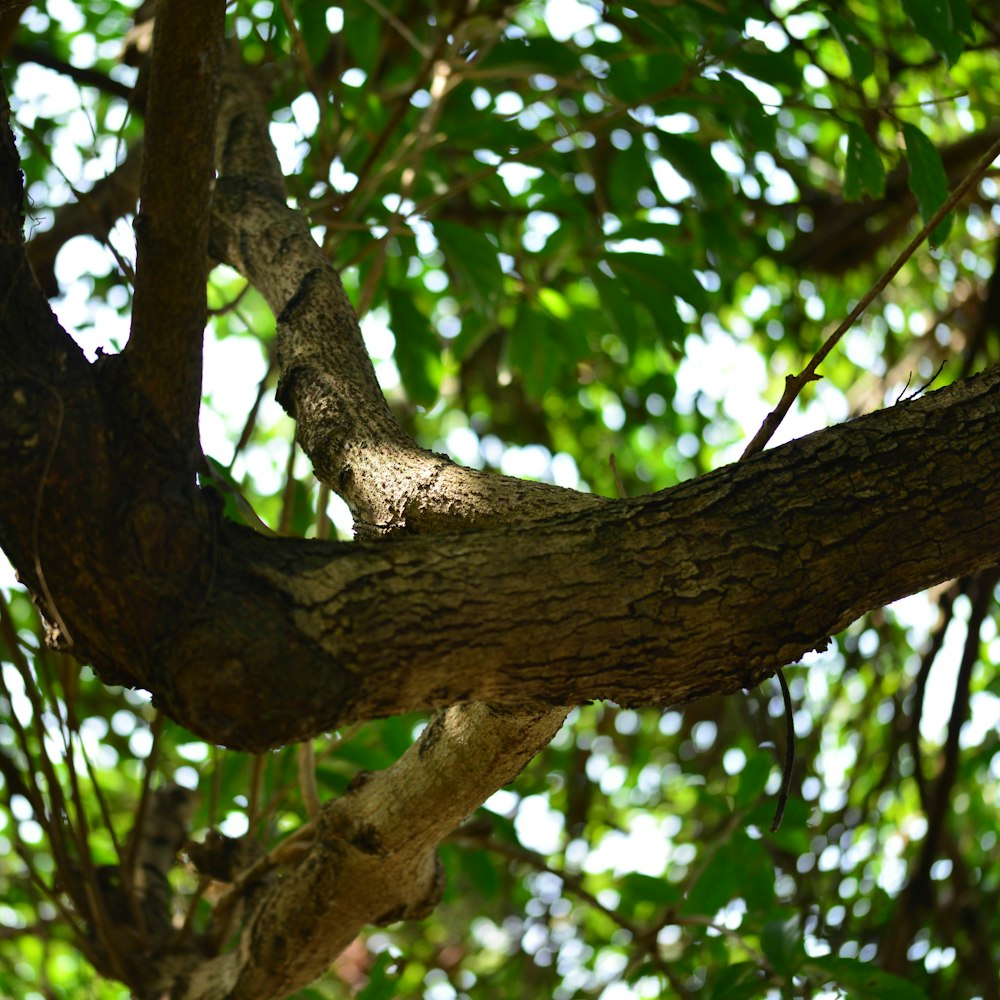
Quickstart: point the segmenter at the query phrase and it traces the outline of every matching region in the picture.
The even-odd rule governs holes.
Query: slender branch
[[[1000,571],[993,569],[981,572],[975,580],[971,596],[973,601],[968,624],[966,638],[955,684],[955,690],[945,743],[943,763],[931,795],[927,818],[929,827],[923,840],[919,863],[912,877],[907,891],[910,902],[918,906],[928,902],[925,898],[930,882],[930,872],[934,861],[940,853],[944,836],[948,805],[957,773],[960,754],[960,733],[969,713],[970,687],[973,671],[980,658],[980,633],[983,622],[994,606],[994,590],[1000,577]]]
[[[908,715],[908,740],[913,760],[913,774],[920,798],[921,805],[925,812],[930,812],[929,791],[925,775],[920,743],[920,727],[924,706],[926,690],[931,670],[944,643],[945,635],[953,617],[954,601],[961,591],[959,583],[953,581],[944,592],[939,603],[938,619],[930,635],[928,644],[921,656],[920,666],[912,687],[912,701]]]
[[[775,812],[770,827],[771,832],[775,832],[779,829],[787,803],[794,762],[795,742],[794,713],[787,681],[782,668],[777,671],[776,675],[780,685],[784,708],[786,727],[786,744],[781,785],[779,790]]]
[[[986,172],[1000,153],[1000,139],[997,139],[946,200],[899,254],[893,263],[861,299],[827,339],[800,374],[786,376],[784,392],[775,409],[768,414],[758,432],[747,446],[741,457],[746,458],[763,450],[805,385],[822,377],[817,374],[817,368],[877,296],[883,291],[918,248],[970,189]]]
[[[130,342],[125,352],[137,381],[186,451],[193,472],[198,451],[198,417],[201,391],[202,337],[207,315],[206,293],[209,204],[215,152],[214,139],[226,0],[164,0],[158,5],[150,67],[150,83],[141,184],[141,212],[136,221],[137,271]]]

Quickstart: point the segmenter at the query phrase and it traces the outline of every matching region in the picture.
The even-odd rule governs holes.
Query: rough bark
[[[467,700],[559,705],[605,696],[626,703],[672,703],[753,685],[871,608],[953,576],[995,563],[1000,555],[997,441],[988,429],[996,418],[998,372],[807,438],[660,494],[627,502],[602,502],[560,489],[469,472],[404,442],[367,369],[335,273],[295,229],[276,187],[247,178],[240,198],[221,201],[250,276],[266,290],[280,315],[286,389],[321,473],[377,522],[376,496],[395,524],[422,531],[451,515],[458,533],[354,545],[267,539],[221,520],[210,493],[181,489],[169,472],[183,462],[176,441],[114,357],[90,367],[58,326],[31,280],[20,247],[6,243],[3,394],[2,543],[55,622],[66,624],[78,655],[91,659],[106,678],[148,687],[168,712],[207,739],[260,750],[355,720]],[[369,470],[399,492],[366,486]],[[534,498],[545,496],[543,521]]]
[[[367,923],[383,924],[426,916],[437,902],[444,884],[435,854],[436,845],[480,804],[482,788],[498,788],[511,781],[537,751],[557,733],[565,712],[522,717],[483,705],[457,706],[437,716],[410,750],[389,770],[363,776],[346,796],[325,806],[310,832],[308,855],[279,880],[272,880],[253,896],[253,910],[236,949],[197,966],[191,974],[172,980],[172,1000],[264,1000],[285,995],[317,978]]]

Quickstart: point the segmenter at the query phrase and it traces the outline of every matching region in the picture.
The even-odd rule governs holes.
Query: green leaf
[[[409,398],[414,404],[430,408],[437,398],[440,385],[440,345],[429,321],[414,303],[411,294],[403,289],[391,288],[387,291],[390,316],[390,326],[395,338],[394,356],[403,386]]]
[[[635,270],[629,268],[627,261],[617,261],[616,258],[630,256],[623,254],[611,255],[610,262],[616,274],[625,286],[629,294],[648,310],[656,326],[659,339],[666,346],[677,350],[683,340],[685,330],[672,295],[665,294],[662,281],[650,276],[643,269]]]
[[[851,122],[848,129],[848,144],[845,173],[844,196],[849,200],[857,200],[866,194],[874,198],[883,198],[885,191],[885,172],[881,157],[876,146],[860,124]]]
[[[874,66],[873,55],[862,30],[854,23],[841,15],[830,12],[824,13],[838,41],[844,49],[850,63],[852,74],[856,83],[862,82],[873,72]]]
[[[761,149],[772,150],[776,144],[776,118],[765,110],[757,96],[741,81],[729,73],[722,73],[717,82],[722,91],[723,107],[736,137]]]
[[[949,4],[951,17],[951,22],[955,31],[970,39],[973,37],[973,25],[968,0],[949,0]]]
[[[303,41],[304,41],[310,61],[314,66],[321,61],[331,40],[330,33],[326,26],[326,15],[328,5],[320,0],[299,0],[294,9]]]
[[[682,176],[692,184],[707,203],[714,204],[724,201],[732,195],[732,184],[722,168],[717,164],[708,148],[694,140],[680,136],[663,134],[659,136],[660,151]]]
[[[552,386],[560,382],[559,373],[575,359],[573,351],[568,350],[567,338],[572,336],[572,325],[554,319],[548,309],[538,309],[523,301],[519,306],[516,321],[508,337],[506,345],[505,363],[520,374],[525,391],[534,399],[541,399]]]
[[[613,331],[622,339],[630,351],[634,351],[638,343],[636,311],[634,302],[620,282],[611,278],[601,270],[593,268],[592,279],[599,296],[602,313]]]
[[[555,320],[564,322],[569,320],[572,315],[572,307],[565,297],[558,290],[547,288],[540,288],[537,293],[539,302]]]
[[[574,75],[580,68],[580,58],[574,47],[564,44],[546,35],[532,38],[503,38],[499,44],[495,45],[482,61],[482,66],[491,70],[510,70],[532,71],[553,76]]]
[[[652,93],[646,94],[647,98],[652,98],[657,93],[673,88],[683,79],[687,64],[681,57],[670,53],[661,52],[650,57],[647,73]]]
[[[617,882],[616,888],[620,895],[623,904],[627,904],[627,910],[631,911],[637,903],[645,901],[669,907],[680,900],[680,889],[665,879],[632,872],[625,875]]]
[[[908,122],[902,125],[906,146],[906,153],[909,166],[909,186],[917,200],[921,216],[926,223],[948,196],[948,180],[939,153],[933,144],[920,129]],[[939,245],[947,235],[952,222],[953,213],[949,213],[934,230],[930,239],[932,245]]]
[[[389,966],[396,962],[388,951],[383,951],[377,957],[367,973],[368,979],[367,985],[355,995],[356,1000],[390,1000],[397,995],[398,977],[388,972]]]
[[[726,58],[728,63],[750,76],[775,86],[783,85],[792,90],[800,90],[802,83],[802,72],[796,60],[794,47],[789,46],[779,52],[770,51],[762,43],[754,41],[742,45]]]
[[[367,73],[375,65],[380,46],[385,43],[377,10],[366,5],[361,5],[352,9],[350,15],[350,30],[342,32],[341,36],[349,53],[341,70],[354,66],[364,69]],[[314,0],[303,0],[317,8],[326,8],[328,4]]]
[[[916,31],[932,45],[934,49],[944,55],[949,65],[953,65],[961,55],[963,50],[962,40],[953,29],[953,18],[951,6],[947,0],[903,0],[903,9],[912,22]]]
[[[903,979],[885,972],[865,962],[833,956],[811,957],[800,967],[800,972],[817,980],[817,985],[831,982],[850,991],[850,996],[862,1000],[928,1000],[927,994],[915,985]]]
[[[743,770],[739,775],[739,783],[735,799],[735,803],[738,809],[745,809],[758,801],[763,793],[773,767],[773,760],[766,751],[758,751],[756,755],[750,757]]]
[[[766,908],[773,903],[773,871],[771,861],[759,840],[753,840],[741,831],[737,831],[730,839],[718,847],[690,892],[681,909],[683,915],[695,914],[712,917],[733,898],[742,896],[750,910]]]
[[[606,260],[617,274],[625,271],[640,276],[657,290],[660,295],[680,296],[701,313],[710,309],[709,296],[692,270],[670,257],[638,252],[623,252],[609,255]]]
[[[607,81],[607,85],[610,92],[621,100],[627,103],[637,103],[648,95],[648,85],[645,78],[645,74],[641,71],[644,67],[642,61],[636,59],[622,60],[611,64],[611,69]]]
[[[706,984],[706,1000],[760,1000],[764,986],[761,977],[761,971],[754,962],[739,962],[724,968],[717,974],[713,976],[710,970],[710,977]]]
[[[796,972],[805,956],[801,926],[799,914],[794,913],[785,919],[776,919],[768,921],[761,935],[761,948],[774,969],[783,975],[790,975]]]
[[[484,313],[490,313],[502,290],[503,276],[496,249],[483,232],[458,223],[436,220],[433,225],[436,238],[460,289],[471,296],[478,310]]]

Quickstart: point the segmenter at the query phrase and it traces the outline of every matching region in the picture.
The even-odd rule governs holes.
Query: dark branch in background
[[[198,416],[200,407],[203,332],[207,319],[206,287],[210,192],[214,163],[214,136],[218,102],[218,82],[224,31],[225,0],[160,0],[154,31],[141,183],[141,211],[136,221],[137,273],[130,340],[125,355],[138,382],[190,458],[192,470],[198,450]]]
[[[794,269],[840,275],[871,262],[879,250],[905,232],[915,213],[916,201],[907,183],[908,167],[904,164],[891,171],[886,178],[885,195],[882,199],[848,203],[841,196],[813,187],[790,160],[782,164],[793,176],[802,194],[801,207],[810,211],[816,226],[811,232],[799,232],[781,258]],[[976,133],[940,149],[943,164],[950,183],[957,183],[976,160],[1000,134],[1000,124],[993,122]]]
[[[938,777],[926,794],[924,803],[928,826],[919,854],[886,936],[883,964],[888,971],[900,973],[905,971],[908,950],[913,933],[923,912],[932,905],[931,868],[948,843],[947,813],[952,790],[958,770],[961,730],[968,716],[972,673],[980,658],[980,635],[982,624],[994,605],[994,590],[1000,578],[1000,569],[990,569],[979,573],[972,582],[968,592],[972,603],[965,643],[956,680],[954,697],[943,753],[943,760]]]
[[[957,772],[960,752],[959,741],[961,730],[968,716],[972,673],[980,658],[980,633],[983,622],[993,607],[993,594],[1000,575],[1000,570],[988,570],[979,574],[972,589],[972,605],[965,643],[956,680],[954,698],[943,752],[944,756],[942,767],[933,790],[928,817],[928,829],[924,839],[919,863],[908,890],[912,901],[918,904],[925,901],[932,865],[941,849],[949,801]]]
[[[133,87],[112,78],[102,72],[91,67],[77,67],[57,57],[41,46],[32,46],[16,42],[10,49],[9,56],[14,62],[21,63],[30,62],[70,77],[79,85],[94,87],[111,96],[119,97],[130,103],[135,99],[135,92]]]
[[[27,254],[37,281],[47,297],[52,298],[60,293],[55,274],[55,260],[62,247],[72,238],[86,235],[104,243],[117,220],[135,209],[138,198],[142,145],[138,144],[129,148],[124,160],[113,172],[95,183],[89,191],[79,194],[79,200],[56,209],[53,226],[35,236],[27,246]]]
[[[21,11],[8,10],[0,13],[0,59],[6,59],[10,47],[20,25]]]
[[[922,807],[926,813],[930,811],[929,791],[924,773],[920,743],[920,726],[924,705],[927,684],[931,670],[942,647],[947,630],[952,620],[954,601],[959,594],[965,592],[963,587],[967,580],[950,584],[940,598],[938,620],[930,636],[928,645],[921,657],[920,666],[913,687],[913,697],[908,713],[910,724],[908,736],[913,762],[913,774],[920,797]]]

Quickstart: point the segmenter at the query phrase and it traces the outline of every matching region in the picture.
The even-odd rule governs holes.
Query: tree
[[[97,971],[143,996],[273,998],[306,989],[342,953],[340,969],[310,995],[413,995],[436,985],[430,967],[472,995],[512,995],[517,976],[540,995],[599,989],[610,973],[649,995],[800,995],[832,985],[859,995],[996,994],[996,734],[961,737],[974,693],[992,710],[988,641],[1000,547],[1000,452],[990,428],[999,408],[994,352],[996,278],[984,243],[995,238],[994,127],[997,28],[985,3],[855,4],[822,12],[752,3],[565,7],[579,30],[562,30],[557,5],[162,1],[155,6],[87,5],[64,15],[0,0],[18,142],[5,126],[0,151],[2,233],[0,542],[46,621],[48,648],[27,638],[33,612],[13,593],[2,613],[8,726],[0,735],[15,897],[10,937],[40,949],[34,990],[51,988],[70,939]],[[319,486],[295,475],[274,495],[201,446],[203,331],[211,317],[211,338],[259,338],[269,361],[235,458],[282,433],[257,415],[268,392],[287,410]],[[809,357],[828,358],[814,399],[867,414],[724,466],[756,428],[735,426],[735,400],[691,387],[693,357],[726,339],[736,356],[763,355],[788,392],[813,391]],[[131,318],[127,345],[88,357],[45,300],[59,291],[57,252],[80,233],[106,240],[116,259],[90,290]],[[741,696],[796,660],[824,650],[793,681],[806,732],[785,828],[765,835],[778,768],[747,730],[769,713]],[[94,151],[121,163],[73,204],[59,204],[57,154],[80,139],[71,115],[33,106],[22,73],[41,64],[78,82]],[[635,804],[664,817],[674,849],[654,873],[581,867],[577,844],[631,823]],[[930,773],[919,731],[930,670],[956,612],[968,621],[941,767]],[[539,755],[517,787],[563,809],[565,838],[546,855],[526,849],[523,825],[479,807]],[[937,251],[918,251],[841,353],[814,355],[826,335],[925,221]],[[115,775],[113,730],[89,720],[152,712],[98,683],[152,692],[153,748],[143,767]],[[545,947],[520,939],[525,963],[491,968],[472,957],[512,947],[502,917],[526,891],[525,913],[546,914]],[[908,654],[907,626],[884,604],[936,586],[942,618]],[[557,458],[579,490],[495,473],[515,446]],[[395,339],[386,401],[357,316],[387,323]],[[299,163],[284,177],[268,126],[293,120],[303,127]],[[329,541],[329,494],[347,502],[356,538]],[[213,791],[198,801],[174,777],[192,759]],[[52,208],[50,225],[24,244],[23,164],[30,214]],[[134,257],[109,233],[138,203]],[[916,841],[902,877],[872,853]],[[809,872],[817,863],[852,912],[829,906]],[[249,834],[228,836],[219,825],[241,795]],[[832,739],[854,783],[838,792]],[[476,452],[464,466],[440,452],[472,441]],[[952,386],[924,394],[942,357]],[[671,763],[658,745],[673,730],[684,734]],[[426,918],[388,938],[364,929]],[[531,874],[501,890],[507,863]],[[418,713],[430,713],[418,739],[403,752]],[[315,762],[336,730],[334,765]],[[404,941],[415,973],[391,961]],[[480,892],[481,925],[461,886]],[[637,797],[614,800],[627,777]]]

